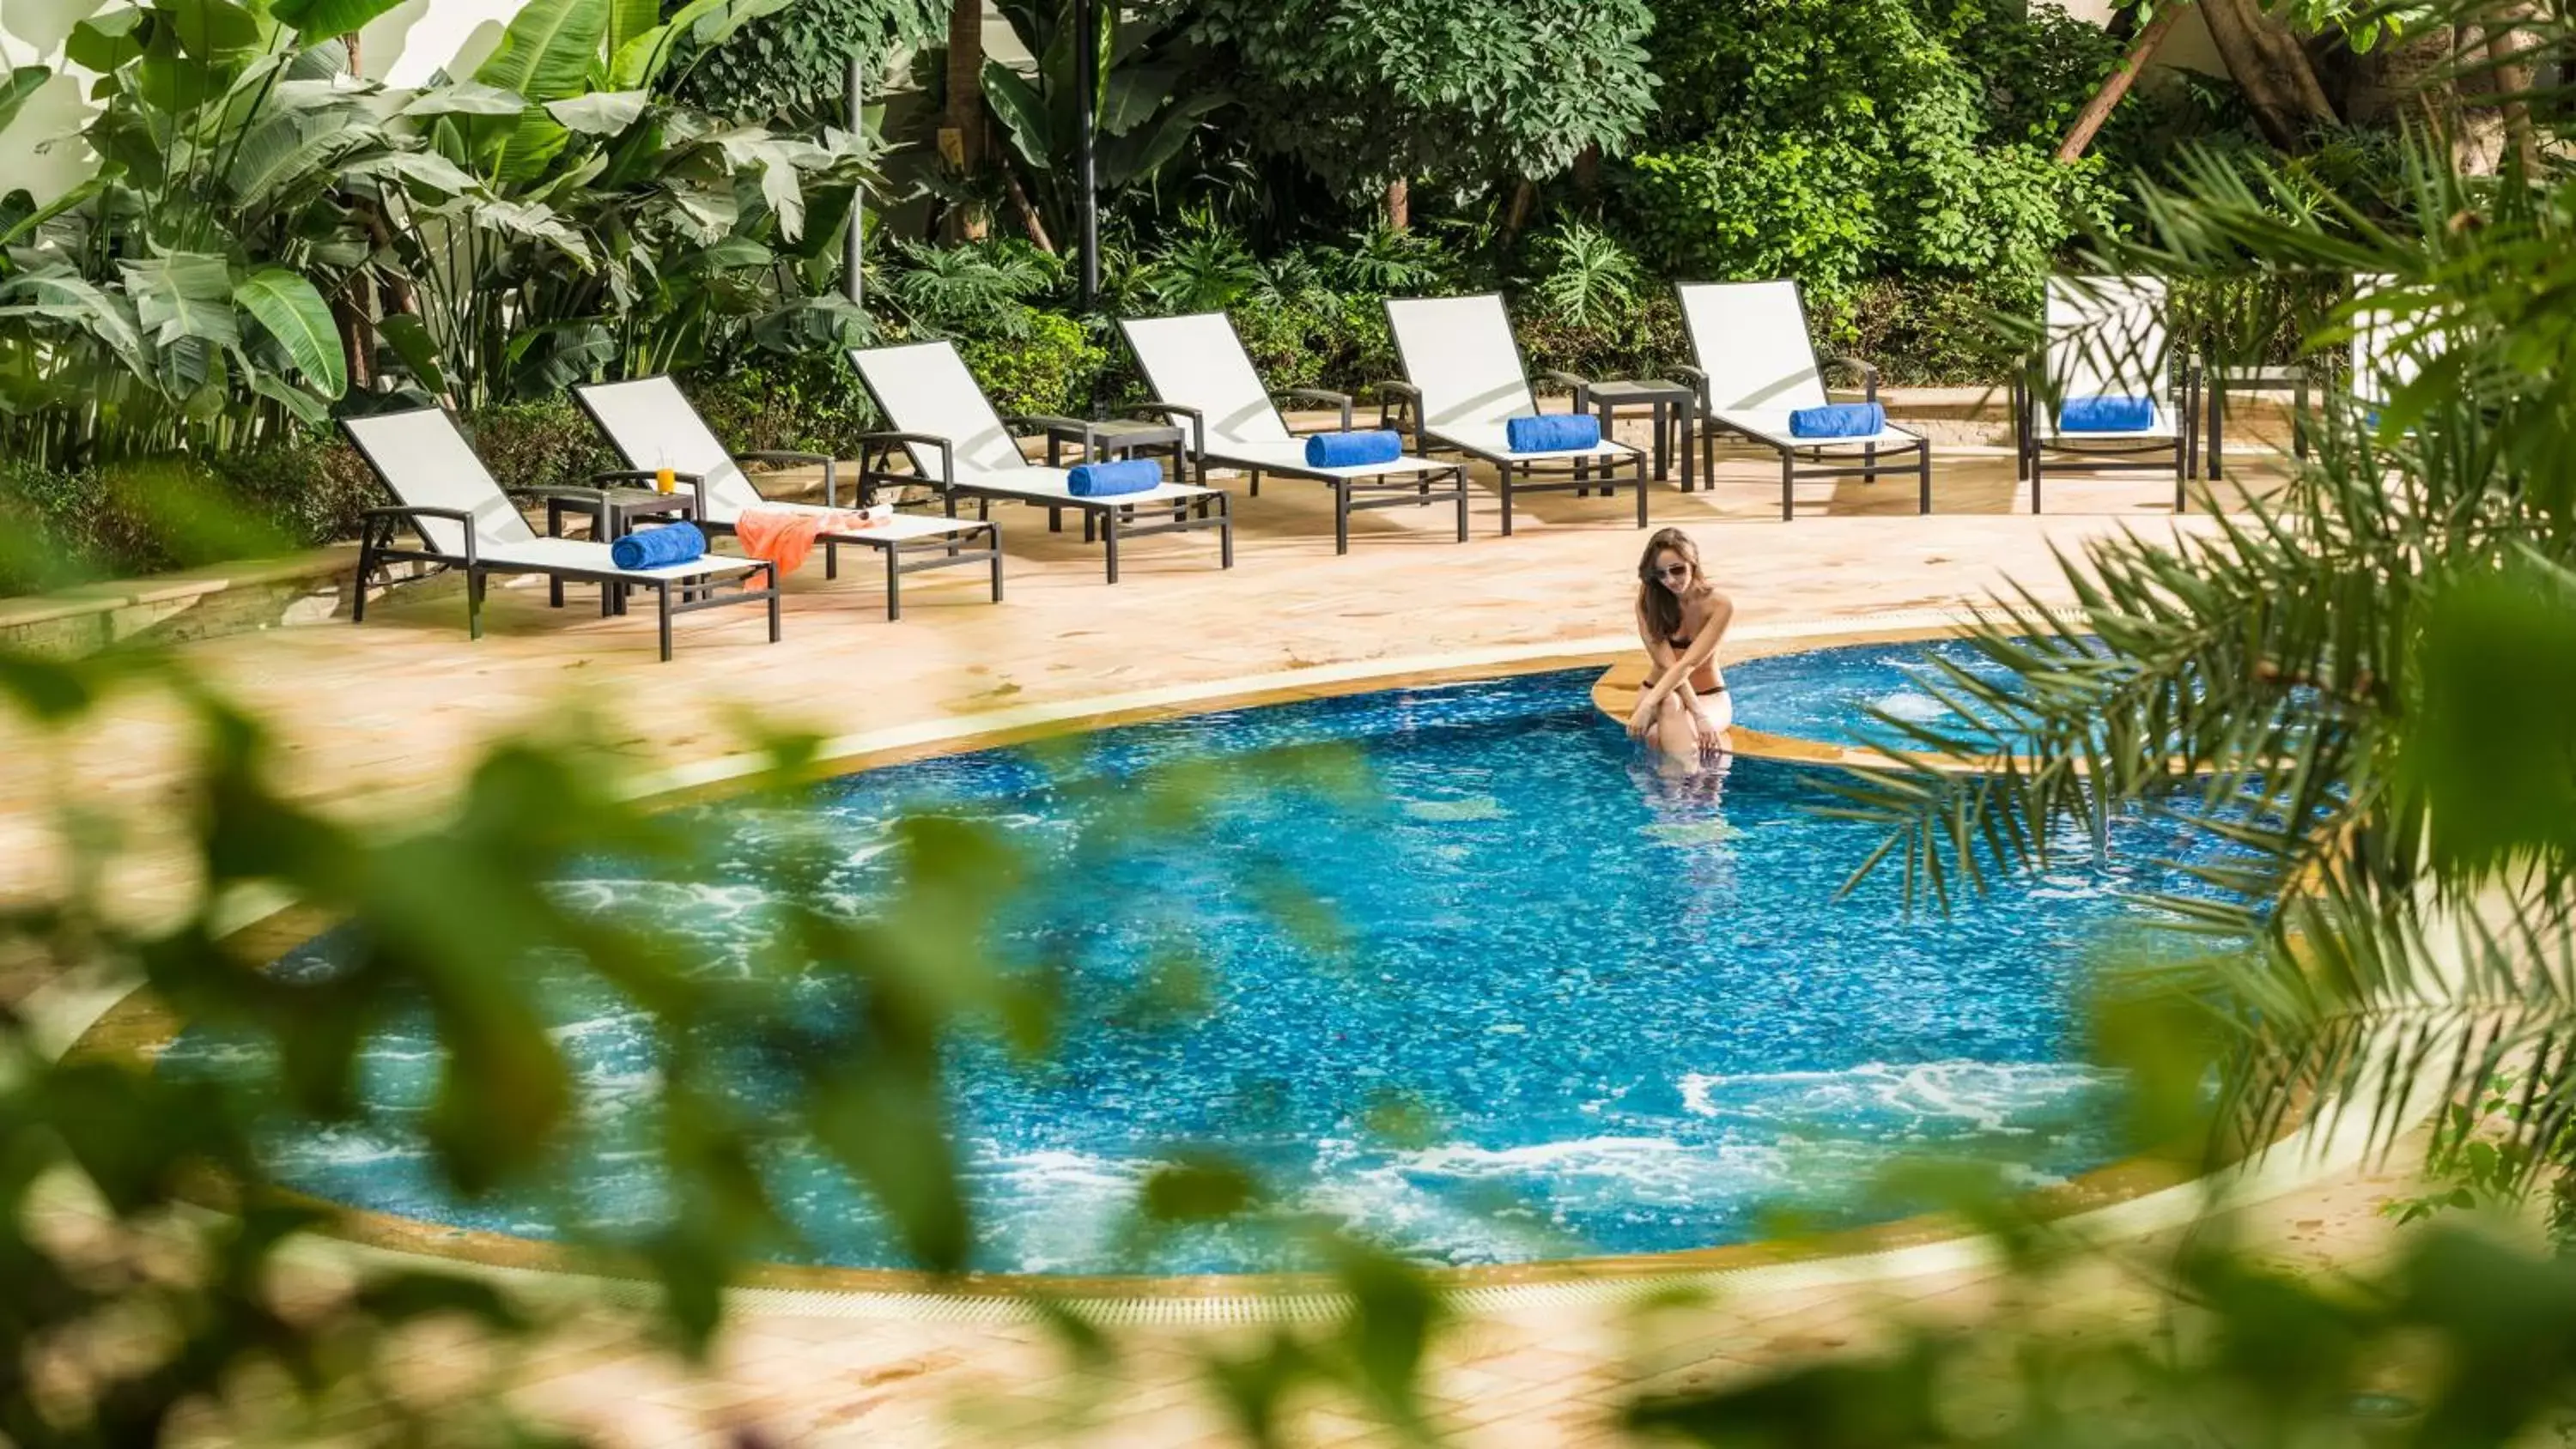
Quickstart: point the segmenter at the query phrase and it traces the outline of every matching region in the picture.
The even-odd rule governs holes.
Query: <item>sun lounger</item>
[[[1011,427],[1033,432],[1050,427],[1085,433],[1085,457],[1094,455],[1085,424],[1075,419],[998,416],[949,341],[932,341],[850,351],[849,356],[867,390],[898,431],[871,434],[861,440],[863,448],[905,451],[915,471],[909,475],[880,470],[863,454],[861,483],[923,483],[938,488],[952,516],[961,497],[976,499],[980,518],[995,499],[1083,513],[1086,541],[1096,535],[1105,543],[1107,582],[1118,581],[1120,540],[1156,534],[1209,530],[1218,532],[1222,567],[1231,568],[1233,556],[1229,497],[1220,490],[1171,481],[1148,490],[1103,497],[1078,496],[1071,489],[1068,469],[1029,463]]]
[[[561,608],[566,581],[600,584],[602,615],[623,612],[627,589],[648,588],[658,600],[660,657],[671,659],[674,615],[738,603],[766,603],[771,643],[780,638],[780,607],[774,567],[762,561],[715,557],[635,571],[616,567],[607,540],[538,537],[512,497],[600,500],[598,489],[504,490],[488,473],[450,413],[430,407],[342,420],[348,438],[400,505],[366,510],[353,619],[363,623],[367,580],[391,562],[418,561],[460,570],[466,575],[469,637],[479,639],[485,582],[491,574],[542,574],[548,578],[550,604]],[[406,524],[418,535],[420,547],[406,547],[398,541]]]
[[[786,452],[733,453],[725,447],[675,383],[665,375],[573,388],[574,397],[628,464],[628,471],[600,475],[595,481],[642,480],[668,468],[696,493],[698,522],[711,533],[732,533],[741,514],[750,509],[822,515],[838,513],[836,463],[822,455]],[[983,564],[990,569],[992,598],[998,602],[1004,593],[998,526],[989,521],[899,514],[865,530],[821,533],[826,579],[837,578],[838,550],[846,545],[876,549],[883,557],[889,620],[901,618],[901,576],[937,568]],[[765,499],[739,465],[743,462],[818,464],[825,470],[825,505]]]
[[[2152,277],[2053,276],[2047,282],[2044,345],[2036,375],[2016,383],[2013,400],[2018,475],[2030,481],[2033,512],[2041,511],[2043,472],[2172,471],[2176,511],[2187,508],[2186,484],[2193,465],[2199,428],[2197,368],[2185,366],[2177,383],[2170,346],[2165,284]],[[2136,430],[2070,432],[2062,426],[2062,406],[2069,399],[2113,396],[2143,397],[2155,400],[2154,422]]]
[[[1628,468],[1637,492],[1637,526],[1648,526],[1645,453],[1605,437],[1591,449],[1522,453],[1512,451],[1507,436],[1508,421],[1540,412],[1500,295],[1482,295],[1433,299],[1389,299],[1386,304],[1392,334],[1406,374],[1405,381],[1378,384],[1381,399],[1400,399],[1410,411],[1417,453],[1429,453],[1435,446],[1482,460],[1495,468],[1503,503],[1503,534],[1513,532],[1513,500],[1517,492],[1615,490],[1614,468]],[[1579,390],[1583,380],[1553,374]]]
[[[1801,480],[1858,477],[1868,483],[1884,472],[1913,472],[1918,484],[1918,513],[1930,512],[1930,444],[1922,434],[1890,424],[1869,435],[1826,439],[1800,438],[1792,432],[1792,411],[1825,406],[1829,402],[1797,283],[1782,281],[1680,285],[1679,299],[1698,366],[1679,370],[1698,389],[1709,426],[1701,433],[1706,447],[1720,428],[1777,451],[1781,469],[1781,515],[1784,522],[1794,518],[1794,487]],[[1828,361],[1858,373],[1868,401],[1877,401],[1877,373],[1866,362],[1839,356]]]
[[[1186,419],[1193,431],[1193,450],[1201,463],[1244,469],[1255,497],[1264,473],[1317,480],[1334,490],[1337,553],[1347,553],[1351,512],[1455,501],[1459,542],[1468,537],[1468,483],[1464,465],[1412,457],[1362,466],[1332,467],[1309,464],[1304,439],[1292,434],[1276,407],[1278,397],[1295,397],[1339,406],[1343,430],[1351,428],[1352,404],[1348,395],[1316,389],[1290,389],[1274,393],[1264,387],[1231,321],[1221,311],[1173,317],[1123,320],[1119,324],[1139,362],[1154,400],[1138,409]]]

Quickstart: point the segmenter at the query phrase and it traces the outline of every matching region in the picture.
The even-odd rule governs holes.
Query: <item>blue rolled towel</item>
[[[1508,419],[1506,426],[1506,439],[1509,450],[1515,454],[1593,449],[1601,443],[1599,420],[1593,414],[1546,414]]]
[[[1354,467],[1393,462],[1401,455],[1401,438],[1396,432],[1381,430],[1357,430],[1314,434],[1308,437],[1305,446],[1306,463],[1314,467]]]
[[[621,570],[641,570],[696,561],[705,553],[705,536],[692,524],[683,522],[629,533],[611,543],[612,562]]]
[[[2153,428],[2156,420],[2156,404],[2152,397],[2114,395],[2066,398],[2060,407],[2058,423],[2060,432],[2138,432]]]
[[[1087,498],[1111,496],[1152,490],[1164,481],[1161,463],[1150,459],[1125,459],[1113,462],[1080,464],[1068,471],[1068,490],[1073,496]]]
[[[1792,437],[1826,439],[1874,436],[1885,429],[1885,411],[1881,404],[1873,402],[1830,404],[1794,410],[1789,415],[1790,433]]]

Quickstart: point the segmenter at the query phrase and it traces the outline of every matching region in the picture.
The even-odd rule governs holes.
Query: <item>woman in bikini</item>
[[[1733,706],[1714,656],[1734,613],[1732,602],[1704,576],[1695,544],[1681,529],[1667,527],[1652,535],[1639,566],[1640,588],[1636,608],[1637,625],[1653,666],[1627,726],[1632,737],[1644,742],[1667,766],[1687,773],[1728,749]]]

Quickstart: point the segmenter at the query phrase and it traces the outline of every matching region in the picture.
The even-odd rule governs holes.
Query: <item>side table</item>
[[[1686,493],[1696,490],[1695,443],[1697,424],[1697,393],[1688,385],[1661,379],[1592,381],[1579,391],[1574,401],[1575,410],[1596,412],[1605,441],[1612,436],[1615,419],[1620,410],[1652,409],[1652,455],[1655,478],[1660,481],[1671,477],[1672,448],[1677,436],[1681,459],[1681,490]]]
[[[2295,393],[2291,418],[2293,453],[2304,460],[2308,451],[2307,424],[2311,382],[2310,370],[2301,365],[2229,369],[2212,359],[2205,370],[2207,393],[2207,452],[2203,476],[2214,481],[2222,478],[2223,419],[2225,397],[2230,391],[2247,392],[2292,388]]]
[[[1083,420],[1050,420],[1044,428],[1048,467],[1062,467],[1065,446],[1082,447],[1087,431],[1091,444],[1102,458],[1115,459],[1134,457],[1159,450],[1168,452],[1171,458],[1171,476],[1179,481],[1190,478],[1189,429],[1182,425],[1129,419]],[[1061,509],[1049,509],[1049,532],[1061,531]],[[1086,511],[1086,542],[1092,541],[1091,515]]]

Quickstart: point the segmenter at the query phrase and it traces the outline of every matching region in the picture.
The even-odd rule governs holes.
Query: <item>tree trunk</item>
[[[1536,187],[1534,182],[1524,178],[1515,183],[1503,222],[1502,237],[1506,245],[1527,225],[1536,203]]]
[[[2069,164],[2077,161],[2166,38],[2190,0],[2167,0],[2135,41],[2123,63],[2102,84],[2075,121],[2053,157],[2058,163]]]
[[[2292,151],[2303,149],[2310,127],[2339,119],[2303,46],[2286,26],[2268,16],[2254,0],[2203,0],[2200,6],[2214,43],[2231,76],[2245,94],[2259,128],[2276,147]]]
[[[2448,87],[2444,76],[2453,59],[2453,37],[2449,26],[2428,26],[2385,41],[2370,52],[2350,57],[2350,82],[2345,86],[2340,108],[2347,121],[2358,126],[2392,125],[2402,117],[2416,117],[2418,99],[2435,87]]]
[[[2525,54],[2538,44],[2525,33],[2537,18],[2529,0],[2512,0],[2497,7],[2496,14],[2483,25],[2485,53],[2490,64],[2501,116],[2504,139],[2526,177],[2538,177],[2541,155],[2526,101],[2537,81],[2536,70]]]
[[[1056,254],[1056,247],[1045,227],[1042,218],[1030,199],[1017,174],[1006,161],[1001,171],[1008,193],[1029,239],[1039,250],[1050,255]]]
[[[1388,182],[1384,194],[1384,206],[1385,222],[1389,229],[1402,232],[1409,228],[1409,184],[1405,179],[1399,178]]]
[[[983,0],[951,0],[945,63],[945,112],[938,142],[943,156],[961,177],[972,177],[980,170],[986,151],[984,101],[981,92]],[[981,240],[986,233],[986,221],[979,206],[963,205],[952,212],[957,237],[962,240]]]

